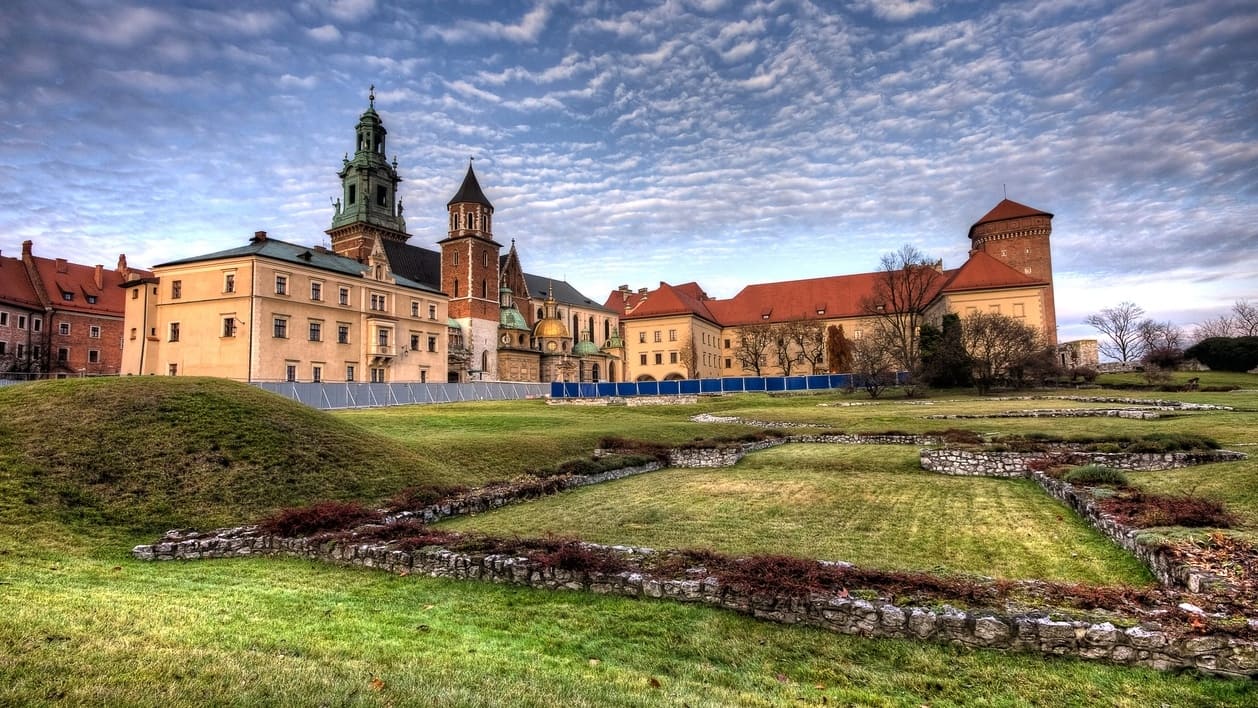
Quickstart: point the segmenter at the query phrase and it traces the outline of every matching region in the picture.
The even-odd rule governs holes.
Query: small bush
[[[421,485],[404,489],[393,496],[386,502],[385,507],[391,511],[410,510],[420,509],[444,499],[468,492],[468,487],[461,486],[441,487],[433,485]]]
[[[340,531],[381,520],[382,515],[379,511],[373,510],[354,502],[325,501],[306,507],[285,509],[261,521],[258,526],[266,533],[283,537],[301,537],[323,532]]]
[[[538,552],[528,555],[531,559],[539,562],[544,566],[572,572],[617,573],[630,569],[629,565],[619,554],[603,549],[594,549],[575,541],[565,540],[556,548],[548,552]]]
[[[1221,502],[1187,495],[1169,496],[1135,492],[1101,501],[1104,510],[1137,528],[1176,526],[1192,528],[1231,528],[1235,522],[1234,516],[1226,510]]]
[[[1069,470],[1061,479],[1072,484],[1089,485],[1103,485],[1115,487],[1127,487],[1129,482],[1125,474],[1119,470],[1099,465],[1087,465]]]
[[[942,432],[940,436],[944,442],[956,444],[981,444],[984,440],[979,434],[972,431],[960,429],[949,429]]]
[[[1087,383],[1094,383],[1099,374],[1098,370],[1092,367],[1084,366],[1071,369],[1069,373],[1072,380],[1081,379]]]

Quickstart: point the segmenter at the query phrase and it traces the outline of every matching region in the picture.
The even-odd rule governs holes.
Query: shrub
[[[446,498],[452,497],[467,492],[469,488],[462,486],[440,487],[433,485],[421,485],[404,489],[396,494],[387,501],[385,507],[392,511],[420,509]]]
[[[1099,374],[1096,368],[1085,366],[1072,368],[1069,372],[1071,380],[1080,379],[1087,383],[1094,383]]]
[[[983,438],[977,433],[972,431],[960,429],[949,429],[942,432],[940,436],[944,442],[956,444],[982,444]]]
[[[1151,494],[1138,491],[1100,501],[1104,510],[1137,528],[1176,526],[1192,528],[1231,528],[1236,520],[1219,501],[1186,495],[1170,496]]]
[[[1061,478],[1065,481],[1073,484],[1090,485],[1104,485],[1116,487],[1126,487],[1130,484],[1125,474],[1119,470],[1094,464],[1075,468],[1070,470]]]
[[[564,540],[555,549],[548,552],[536,552],[529,555],[530,559],[540,562],[543,566],[573,572],[618,573],[629,569],[629,565],[622,556],[608,550],[591,548],[576,541]]]
[[[1249,371],[1258,365],[1258,337],[1249,336],[1247,337],[1211,337],[1197,343],[1184,352],[1185,358],[1196,359],[1213,370],[1241,372]]]
[[[382,514],[378,511],[367,508],[355,502],[324,501],[307,507],[285,509],[261,521],[259,526],[264,532],[281,537],[294,537],[309,536],[320,532],[339,531],[378,521],[382,518]]]

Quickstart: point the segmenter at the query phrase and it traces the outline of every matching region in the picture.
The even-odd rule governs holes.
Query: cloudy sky
[[[1101,307],[1132,299],[1157,318],[1189,324],[1224,312],[1237,297],[1258,300],[1258,5],[1251,0],[975,2],[946,0],[762,1],[477,0],[389,3],[373,0],[304,0],[278,10],[260,2],[9,2],[0,8],[0,252],[13,256],[31,238],[39,255],[112,265],[121,251],[140,266],[240,245],[257,229],[298,244],[324,243],[339,185],[336,175],[372,83],[399,167],[411,242],[429,247],[445,235],[445,203],[456,190],[470,155],[495,210],[498,241],[517,240],[526,270],[565,278],[600,301],[614,287],[697,281],[716,297],[730,297],[744,284],[876,270],[880,255],[908,242],[955,268],[967,255],[966,229],[1004,196],[1054,214],[1053,254],[1062,338],[1093,335],[1081,319]]]

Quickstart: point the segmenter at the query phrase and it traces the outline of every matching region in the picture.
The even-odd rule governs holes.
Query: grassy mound
[[[242,383],[206,378],[136,378],[49,381],[0,389],[0,523],[17,523],[51,517],[65,522],[114,525],[141,530],[186,526],[205,527],[245,522],[275,509],[331,499],[378,500],[414,483],[444,484],[448,481],[427,471],[426,455],[339,418]]]

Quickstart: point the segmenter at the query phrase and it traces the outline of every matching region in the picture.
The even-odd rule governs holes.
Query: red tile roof
[[[1004,199],[970,227],[969,234],[972,239],[974,229],[982,224],[1030,216],[1045,216],[1052,218],[1053,214],[1036,209],[1008,199]]]
[[[101,282],[99,287],[96,281],[96,266],[71,263],[62,259],[52,259],[35,256],[32,260],[52,306],[58,310],[94,314],[121,315],[125,308],[123,282],[123,273],[115,269],[101,268]],[[147,276],[152,274],[131,269],[130,278]],[[95,304],[88,301],[88,296],[95,297]],[[66,300],[65,293],[69,293],[73,298]]]
[[[42,304],[28,277],[24,265],[20,259],[0,256],[0,302],[29,307],[42,310]]]
[[[635,292],[613,291],[605,304],[608,309],[624,313],[621,318],[628,320],[690,313],[723,326],[733,326],[766,322],[770,323],[805,319],[858,317],[863,314],[862,301],[874,295],[881,273],[875,272],[748,285],[731,299],[709,299],[695,282],[677,286],[660,283],[660,287],[645,294]],[[958,269],[937,271],[928,300],[933,301],[940,293],[1041,285],[1046,282],[1026,276],[986,253],[976,252]]]
[[[958,269],[951,272],[951,276],[943,287],[941,292],[955,292],[971,290],[980,290],[1024,286],[1045,285],[1046,281],[1038,280],[1022,273],[984,252],[979,251],[971,254],[968,260]]]

